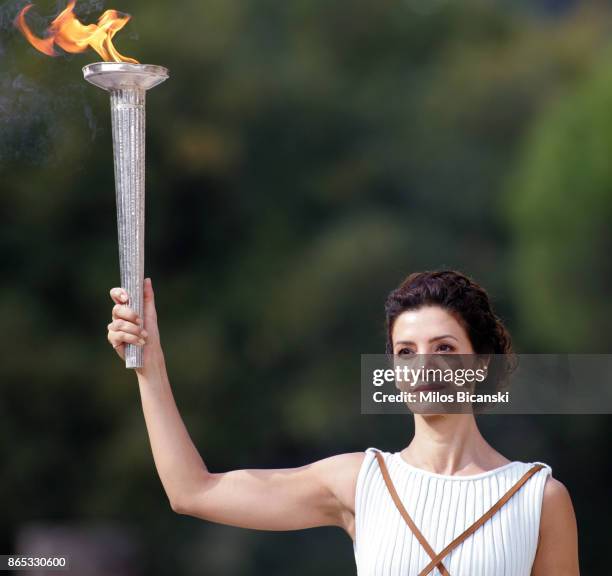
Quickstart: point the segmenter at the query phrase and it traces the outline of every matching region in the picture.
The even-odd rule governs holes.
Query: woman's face
[[[396,364],[420,367],[445,369],[472,367],[466,356],[453,356],[442,359],[441,355],[474,355],[473,348],[466,331],[453,315],[442,307],[430,305],[418,309],[405,311],[397,317],[392,330],[393,352],[397,359]],[[413,413],[427,417],[438,414],[457,413],[470,413],[472,404],[454,402],[450,404],[417,396],[415,400],[406,403]],[[442,394],[453,395],[459,388],[451,381],[442,381],[434,378],[427,381],[420,379],[409,386],[397,386],[403,390],[415,391],[433,389]],[[461,389],[472,389],[474,385],[472,384]]]
[[[402,312],[396,319],[392,331],[393,351],[395,355],[404,356],[415,354],[473,354],[474,350],[467,334],[463,327],[451,313],[441,307],[432,305]]]

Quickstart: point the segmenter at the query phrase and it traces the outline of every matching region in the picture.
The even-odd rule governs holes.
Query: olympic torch
[[[51,56],[57,56],[56,45],[67,52],[78,53],[92,47],[105,61],[86,65],[83,70],[85,80],[109,92],[110,99],[116,197],[119,258],[121,285],[128,292],[130,299],[128,303],[142,319],[143,312],[144,254],[145,220],[145,93],[168,78],[168,70],[161,66],[140,64],[135,60],[121,55],[112,44],[112,38],[129,20],[131,16],[107,9],[100,17],[97,24],[83,25],[74,14],[75,0],[70,0],[65,8],[51,23],[44,37],[37,37],[28,27],[25,18],[32,5],[25,6],[18,14],[15,23],[30,43],[39,51]],[[143,367],[143,348],[133,344],[126,344],[125,361],[127,369]]]

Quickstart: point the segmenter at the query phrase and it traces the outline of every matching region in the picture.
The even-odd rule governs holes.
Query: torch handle
[[[129,299],[127,304],[138,316],[143,322],[140,328],[145,328],[144,321],[144,188],[137,191],[124,189],[122,194],[117,198],[118,204],[118,226],[121,285],[127,292]],[[143,346],[128,343],[125,347],[125,368],[142,368],[144,364],[143,359]],[[141,217],[134,217],[134,213],[126,209],[126,204],[136,208],[135,213]]]
[[[138,315],[144,322],[143,305],[143,283],[142,279],[137,279],[136,285],[132,282],[128,280],[127,284],[122,281],[122,284],[130,296],[128,304]],[[126,343],[125,348],[125,364],[126,368],[139,368],[143,367],[143,355],[144,351],[142,346]],[[144,328],[144,324],[140,327]]]

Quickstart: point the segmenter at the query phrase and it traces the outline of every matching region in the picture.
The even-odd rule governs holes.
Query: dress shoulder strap
[[[399,496],[391,479],[383,457],[379,451],[376,451],[375,454],[384,480],[388,490],[397,508],[419,542],[425,550],[432,560],[436,558],[436,554],[418,528],[414,523],[404,506]],[[443,576],[451,576],[440,559],[431,566],[436,566]]]
[[[400,513],[418,540],[431,558],[430,563],[420,572],[418,576],[427,576],[436,566],[444,576],[450,575],[442,563],[442,559],[456,547],[479,528],[504,506],[510,499],[535,473],[544,468],[544,464],[536,464],[529,469],[491,508],[469,527],[446,546],[440,553],[436,554],[414,523],[403,505],[391,479],[383,457],[378,450],[375,454],[385,483],[394,502]]]

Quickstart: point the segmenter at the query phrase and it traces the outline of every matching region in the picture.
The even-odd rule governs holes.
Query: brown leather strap
[[[443,576],[451,576],[448,572],[440,559],[433,563],[436,554],[415,524],[404,507],[391,479],[383,457],[380,452],[376,451],[375,453],[384,481],[393,500],[400,513],[412,531],[419,542],[433,561],[432,568],[437,565]]]
[[[532,476],[545,466],[541,464],[536,464],[521,477],[487,512],[448,545],[438,554],[432,558],[431,562],[419,573],[419,576],[427,576],[443,557],[447,555],[450,551],[478,529],[496,513],[527,481]]]

